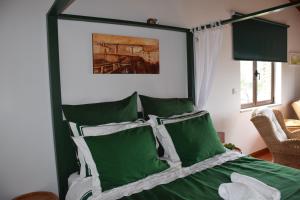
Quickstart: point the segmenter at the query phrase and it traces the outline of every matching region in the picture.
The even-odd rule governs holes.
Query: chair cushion
[[[252,117],[259,116],[264,116],[268,118],[271,122],[272,127],[275,135],[279,141],[283,141],[287,139],[287,135],[285,133],[282,129],[278,121],[277,120],[275,115],[271,109],[266,107],[262,107],[264,108],[259,108],[253,111],[252,116]]]
[[[298,127],[300,130],[300,120],[290,119],[286,119],[284,120],[285,122],[286,127],[289,127],[287,128],[292,127]]]
[[[299,101],[295,101],[293,104],[292,102],[292,106],[299,120],[300,118],[300,100],[298,100]]]

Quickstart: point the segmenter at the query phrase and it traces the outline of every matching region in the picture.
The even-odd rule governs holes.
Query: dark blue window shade
[[[260,19],[256,18],[252,19],[235,23],[232,24],[233,30],[233,52],[235,60],[243,60],[264,61],[283,62],[287,62],[287,30],[288,26],[286,25]],[[241,16],[239,15],[234,15],[233,17]]]

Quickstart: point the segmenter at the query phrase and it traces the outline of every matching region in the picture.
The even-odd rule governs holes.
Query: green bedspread
[[[300,200],[300,170],[295,169],[264,161],[255,159],[251,157],[243,157],[236,160],[227,162],[223,164],[194,174],[184,178],[178,179],[168,184],[158,186],[150,190],[148,190],[132,195],[129,197],[124,197],[120,200],[203,200],[214,200],[221,199],[218,194],[218,188],[221,183],[231,182],[230,179],[231,172],[236,172],[253,177],[281,191],[281,195],[282,199],[295,200]],[[88,193],[83,199],[87,199],[92,193]]]
[[[280,190],[281,192],[282,199],[287,199],[300,200],[300,170],[290,168],[260,160],[249,157],[244,157],[233,161],[226,162],[222,165],[214,167],[167,184],[158,186],[150,190],[146,191],[127,197],[122,198],[122,200],[195,200],[206,199],[204,200],[213,199],[220,199],[218,192],[218,188],[221,183],[231,182],[230,179],[230,175],[232,172],[236,172],[253,177],[267,184]]]

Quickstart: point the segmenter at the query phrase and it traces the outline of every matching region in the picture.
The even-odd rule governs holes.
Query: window
[[[275,75],[274,62],[250,61],[241,61],[240,74],[240,89],[241,107],[242,109],[247,108],[265,105],[274,103],[274,95],[275,87],[274,80]]]

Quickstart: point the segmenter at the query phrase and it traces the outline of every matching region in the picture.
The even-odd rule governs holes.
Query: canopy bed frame
[[[188,97],[195,101],[194,60],[193,37],[193,30],[203,27],[202,26],[191,29],[170,26],[142,23],[144,22],[127,21],[123,20],[102,18],[86,16],[63,14],[64,10],[70,6],[75,0],[56,0],[50,9],[47,14],[47,25],[48,47],[49,70],[50,84],[51,106],[53,126],[56,161],[58,183],[60,199],[64,199],[68,188],[67,178],[70,174],[76,171],[76,160],[74,147],[68,134],[65,133],[69,131],[63,118],[62,111],[61,85],[60,78],[59,40],[58,39],[58,20],[72,20],[85,22],[104,23],[131,26],[180,32],[187,34],[186,35],[187,67]],[[300,2],[296,3],[289,3],[242,16],[238,18],[232,19],[222,20],[220,24],[227,24],[245,20],[273,12],[277,12],[290,7],[300,6]],[[209,29],[210,25],[203,25]]]

